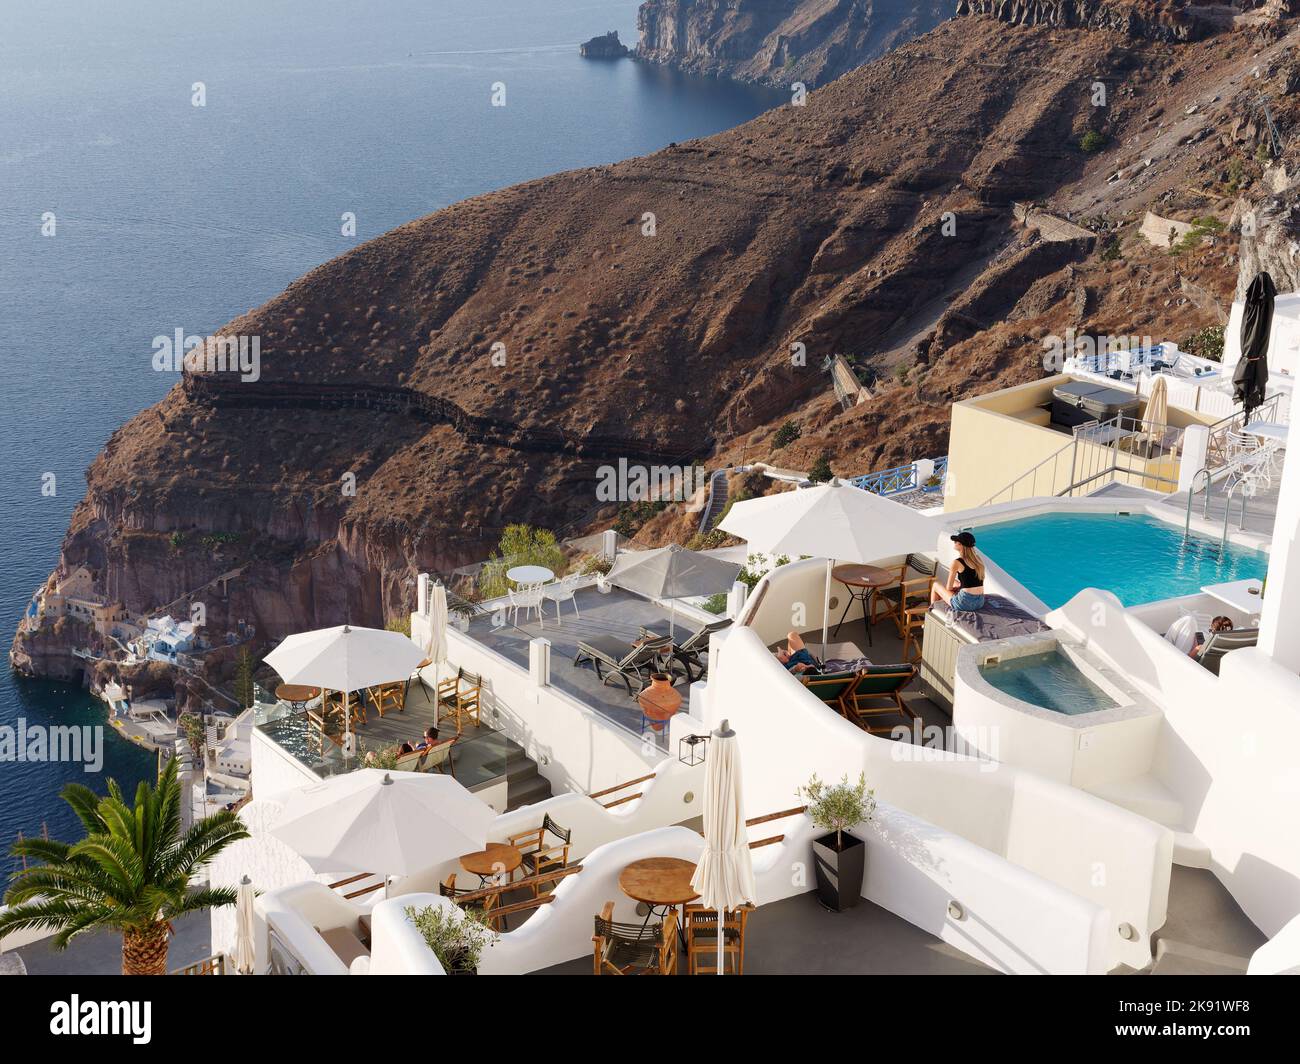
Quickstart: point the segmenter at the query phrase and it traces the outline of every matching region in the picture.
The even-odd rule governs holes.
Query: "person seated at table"
[[[1229,617],[1221,615],[1213,618],[1210,625],[1210,635],[1233,631],[1234,626],[1232,621]],[[1206,634],[1198,631],[1189,654],[1193,659],[1197,659],[1208,641]]]
[[[950,537],[956,545],[957,555],[950,567],[946,586],[935,582],[931,590],[931,605],[941,600],[948,603],[952,610],[969,611],[980,610],[985,604],[984,586],[985,570],[984,561],[975,549],[976,539],[970,531],[964,531]]]
[[[430,725],[426,730],[423,736],[415,745],[414,749],[424,749],[432,747],[436,742],[438,738],[438,730],[436,726]]]
[[[792,631],[787,634],[787,647],[776,651],[777,658],[789,672],[800,674],[807,672],[817,672],[821,666],[807,649],[802,639],[797,632]]]

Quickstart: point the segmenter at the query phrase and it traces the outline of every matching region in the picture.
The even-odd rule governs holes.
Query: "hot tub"
[[[1112,671],[1081,644],[1052,629],[1043,633],[962,647],[958,654],[954,691],[953,725],[964,747],[994,760],[1025,767],[1070,785],[1086,788],[1147,772],[1153,753],[1162,713],[1124,677]]]

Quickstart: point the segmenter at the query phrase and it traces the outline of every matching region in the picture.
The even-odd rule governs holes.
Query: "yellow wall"
[[[1075,450],[1070,435],[1048,427],[1049,414],[1037,408],[1051,401],[1053,388],[1072,379],[1069,375],[1059,375],[955,403],[952,407],[947,478],[945,485],[945,509],[958,510],[981,505],[1052,456],[1059,456],[1016,487],[1015,499],[1057,494],[1076,479],[1109,467],[1114,457],[1112,449],[1081,442]],[[1166,456],[1146,462],[1127,454],[1122,462],[1146,473],[1177,480],[1178,462]],[[1214,418],[1176,407],[1169,407],[1168,425],[1182,429],[1191,424],[1211,424]],[[1118,478],[1135,485],[1169,492],[1173,485],[1135,475]],[[1012,501],[1008,492],[996,501]]]

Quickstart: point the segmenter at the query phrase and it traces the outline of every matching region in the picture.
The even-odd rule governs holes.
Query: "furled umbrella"
[[[1249,421],[1251,411],[1263,403],[1266,393],[1268,378],[1267,353],[1270,339],[1276,292],[1275,285],[1269,273],[1262,271],[1255,276],[1247,290],[1243,311],[1241,334],[1241,355],[1233,374],[1234,398],[1243,406],[1243,425]]]
[[[265,663],[275,670],[286,683],[308,685],[340,692],[344,697],[344,740],[346,749],[350,732],[350,713],[346,710],[347,694],[388,683],[405,681],[418,666],[423,656],[421,649],[407,636],[399,632],[343,625],[289,636],[264,658]]]
[[[496,813],[452,777],[440,774],[361,769],[289,793],[271,834],[293,848],[316,872],[375,873],[388,877],[419,872],[456,857],[484,849],[487,831]]]
[[[1164,439],[1168,428],[1168,388],[1164,376],[1157,376],[1154,381],[1147,402],[1144,419],[1147,438],[1152,449],[1159,446]]]
[[[237,892],[236,911],[236,937],[233,960],[236,971],[241,975],[252,975],[255,966],[254,923],[254,890],[250,878],[245,875],[241,879]]]
[[[736,734],[725,719],[711,736],[707,758],[703,818],[705,847],[691,882],[703,906],[718,911],[716,974],[723,975],[725,936],[725,914],[747,904],[757,904],[757,894],[745,822],[741,768]]]
[[[930,518],[906,506],[865,490],[833,481],[828,484],[735,503],[718,527],[746,541],[751,547],[771,555],[808,555],[826,558],[822,643],[823,659],[826,653],[830,592],[835,561],[868,564],[892,557],[935,548],[939,526]]]
[[[439,678],[439,666],[448,660],[447,639],[448,607],[446,588],[439,580],[429,588],[429,635],[425,650],[425,658],[434,668],[434,683],[435,699]]]
[[[709,595],[729,590],[736,579],[741,567],[735,563],[728,562],[672,544],[666,547],[648,551],[620,555],[606,577],[606,582],[644,596],[670,600],[670,634],[675,634],[675,599],[683,597]]]

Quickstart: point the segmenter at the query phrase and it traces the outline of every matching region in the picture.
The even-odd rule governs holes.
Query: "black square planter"
[[[842,841],[837,847],[837,837],[834,832],[813,841],[815,875],[818,899],[824,907],[834,912],[844,911],[860,902],[865,863],[866,849],[863,841],[845,832],[841,835]]]

